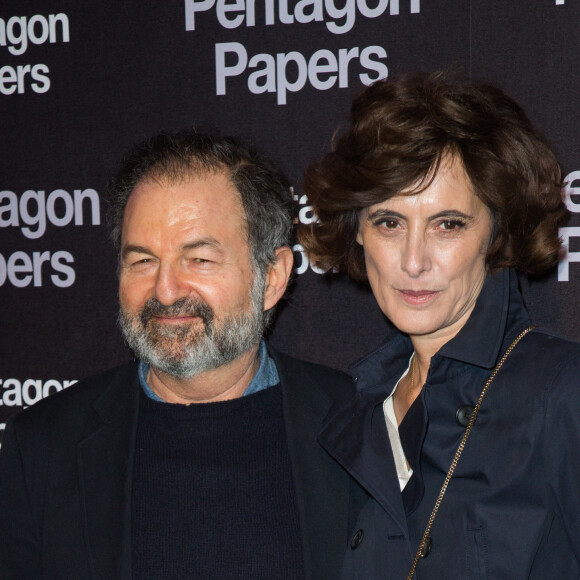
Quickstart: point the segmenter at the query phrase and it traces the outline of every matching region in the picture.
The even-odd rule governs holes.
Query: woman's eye
[[[441,230],[442,229],[448,231],[459,229],[463,227],[464,227],[465,223],[459,220],[445,220],[440,223]]]
[[[399,224],[398,220],[397,220],[393,218],[385,218],[387,219],[382,219],[376,223],[378,224],[376,225],[389,229],[393,229],[397,228]]]

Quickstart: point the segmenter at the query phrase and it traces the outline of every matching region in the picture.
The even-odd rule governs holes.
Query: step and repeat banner
[[[0,10],[0,430],[11,414],[73,384],[79,379],[130,359],[116,326],[117,298],[116,260],[105,221],[107,181],[126,149],[156,132],[195,126],[240,136],[266,152],[291,177],[302,223],[315,219],[300,186],[303,168],[326,152],[333,133],[347,122],[350,99],[372,81],[410,70],[434,70],[452,67],[498,84],[519,101],[555,146],[567,181],[566,201],[573,218],[561,232],[569,251],[558,269],[542,279],[522,280],[525,297],[537,321],[580,340],[580,141],[579,0],[266,0],[173,0],[155,1],[3,0]],[[295,280],[270,336],[272,344],[291,355],[343,368],[379,344],[390,328],[367,289],[342,278],[323,275],[295,243]]]

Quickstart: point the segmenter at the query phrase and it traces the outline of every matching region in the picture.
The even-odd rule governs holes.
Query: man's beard
[[[167,374],[180,379],[192,378],[196,375],[229,364],[261,341],[264,329],[263,306],[264,285],[260,275],[256,275],[250,294],[250,306],[248,310],[216,320],[215,313],[204,300],[185,297],[180,299],[170,306],[164,306],[155,298],[149,299],[140,312],[134,314],[119,310],[119,324],[128,345],[142,361]],[[161,324],[155,321],[154,316],[164,316],[171,317],[188,316],[199,317],[195,322],[180,324]]]

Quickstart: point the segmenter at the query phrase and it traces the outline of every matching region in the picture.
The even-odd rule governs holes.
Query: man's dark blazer
[[[131,580],[131,539],[130,526],[133,455],[138,413],[139,386],[136,363],[131,363],[79,383],[23,411],[6,427],[0,459],[0,577],[4,580]],[[333,580],[338,577],[349,534],[365,498],[363,493],[315,441],[326,416],[353,395],[352,379],[342,373],[272,352],[280,375],[285,421],[301,526],[305,570],[307,580]]]

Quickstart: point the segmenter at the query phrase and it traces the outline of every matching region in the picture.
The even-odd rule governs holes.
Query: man
[[[111,182],[110,194],[113,237],[119,250],[120,327],[139,360],[82,382],[24,411],[6,428],[0,460],[0,577],[4,579],[265,579],[333,579],[338,577],[343,553],[361,498],[338,466],[317,446],[316,435],[328,412],[351,396],[350,379],[341,373],[288,358],[269,349],[262,339],[264,327],[285,291],[292,269],[292,253],[288,245],[291,228],[291,197],[283,176],[236,140],[192,133],[162,134],[135,149]]]

